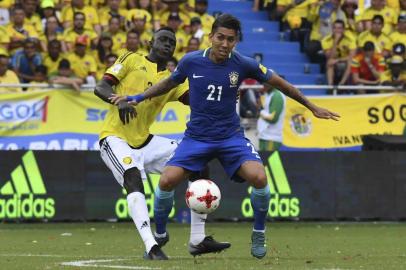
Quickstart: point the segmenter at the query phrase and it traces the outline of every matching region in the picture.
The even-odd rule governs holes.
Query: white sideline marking
[[[103,259],[101,260],[87,260],[77,261],[65,262],[61,263],[61,265],[66,266],[87,267],[101,267],[105,268],[126,269],[140,269],[138,270],[145,269],[162,269],[160,268],[141,266],[131,266],[113,265],[109,265],[97,264],[99,263],[112,262],[117,261],[121,261],[130,260],[128,259]]]

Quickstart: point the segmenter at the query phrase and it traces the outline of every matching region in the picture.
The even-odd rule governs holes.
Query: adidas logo
[[[300,212],[300,202],[298,198],[292,196],[292,192],[280,157],[279,152],[275,151],[268,159],[268,166],[265,166],[266,173],[271,195],[270,204],[268,211],[268,215],[271,217],[298,217]],[[253,217],[253,211],[251,206],[250,197],[243,200],[241,209],[244,217]],[[251,187],[248,189],[248,193],[251,193],[252,188]]]
[[[280,157],[279,152],[275,151],[268,159],[268,163],[269,167],[266,165],[265,169],[271,194],[270,206],[268,212],[271,217],[296,217],[299,215],[300,211],[299,199],[291,196],[292,192]]]
[[[141,226],[140,229],[140,230],[146,227],[150,227],[149,226],[147,221],[144,221]]]
[[[28,151],[22,158],[22,164],[17,166],[11,173],[11,180],[7,181],[0,189],[0,219],[5,219],[26,218],[30,219],[35,218],[52,218],[55,214],[55,202],[53,198],[43,198],[47,193],[43,180],[34,155],[33,151]]]

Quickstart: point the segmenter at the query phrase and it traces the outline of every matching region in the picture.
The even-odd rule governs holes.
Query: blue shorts
[[[234,178],[236,181],[241,182],[241,179],[233,176],[245,161],[257,161],[262,163],[261,159],[254,147],[248,139],[238,134],[234,136],[223,140],[211,142],[205,142],[196,140],[185,136],[176,149],[173,157],[167,162],[166,166],[174,166],[181,167],[187,170],[195,172],[203,170],[207,163],[211,160],[217,158],[230,178]]]

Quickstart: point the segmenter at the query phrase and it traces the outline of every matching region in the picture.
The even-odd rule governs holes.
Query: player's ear
[[[210,41],[212,41],[212,39],[214,35],[211,31],[209,35],[210,36],[208,36]]]

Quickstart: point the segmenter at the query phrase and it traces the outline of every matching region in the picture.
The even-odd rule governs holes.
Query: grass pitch
[[[163,249],[170,257],[170,261],[150,262],[142,260],[143,245],[132,223],[52,223],[48,224],[0,224],[0,269],[76,269],[203,269],[207,270],[224,269],[383,269],[406,269],[406,223],[267,223],[268,255],[261,261],[250,256],[250,243],[251,223],[207,223],[207,234],[213,234],[217,240],[231,241],[232,247],[227,251],[219,254],[207,255],[194,258],[187,253],[187,244],[189,237],[189,225],[170,224],[169,228],[171,240]]]

